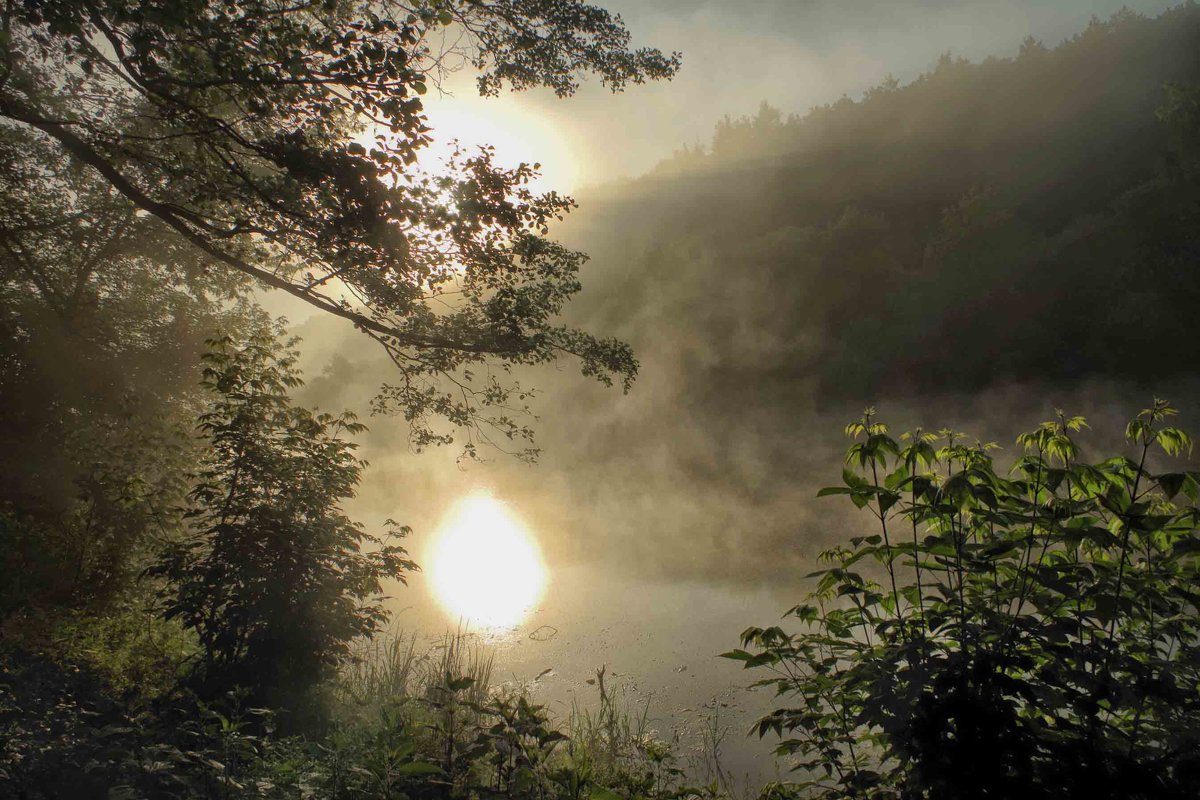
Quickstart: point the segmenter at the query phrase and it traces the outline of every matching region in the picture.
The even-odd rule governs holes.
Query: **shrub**
[[[365,430],[351,415],[318,414],[291,404],[287,392],[302,383],[294,366],[296,353],[279,345],[269,331],[239,343],[227,338],[211,342],[203,379],[213,398],[198,424],[210,447],[196,480],[186,517],[192,534],[166,554],[154,572],[168,580],[166,614],[197,634],[203,652],[197,683],[205,696],[218,698],[237,686],[247,688],[249,704],[297,710],[306,706],[310,692],[349,657],[353,640],[374,633],[388,617],[382,605],[382,582],[415,567],[400,546],[371,535],[342,512],[340,504],[355,493],[364,463],[354,455],[355,444],[344,437]],[[391,535],[404,535],[408,529],[395,529]]]
[[[750,628],[742,635],[743,648],[724,655],[773,674],[757,683],[774,687],[787,704],[762,717],[754,730],[781,736],[777,753],[795,758],[804,778],[786,788],[813,797],[1017,797],[1156,798],[1188,796],[1200,782],[1200,620],[1197,616],[1200,472],[1157,470],[1156,462],[1191,450],[1188,434],[1167,424],[1176,411],[1161,400],[1131,421],[1125,433],[1132,454],[1085,462],[1075,441],[1086,421],[1062,415],[1017,439],[1023,451],[1006,475],[993,461],[994,444],[967,444],[962,434],[914,432],[895,440],[870,409],[846,431],[855,440],[848,452],[843,486],[821,490],[820,495],[843,495],[874,516],[878,530],[825,553],[811,594],[784,616],[799,628]]]

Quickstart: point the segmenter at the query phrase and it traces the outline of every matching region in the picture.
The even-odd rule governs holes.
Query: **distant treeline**
[[[765,103],[756,117],[720,121],[710,147],[686,148],[643,179],[605,188],[584,200],[590,225],[578,235],[586,250],[615,273],[627,301],[603,313],[610,330],[633,340],[644,360],[653,362],[660,338],[644,325],[672,319],[672,356],[689,360],[680,370],[695,384],[749,385],[747,374],[785,384],[815,375],[823,396],[858,398],[892,392],[971,391],[1011,379],[1068,382],[1092,375],[1139,379],[1190,372],[1200,352],[1194,310],[1200,295],[1200,177],[1196,157],[1200,128],[1200,9],[1189,3],[1154,19],[1124,11],[1051,49],[1027,38],[1016,57],[972,63],[945,54],[931,71],[904,87],[891,77],[856,101],[847,99],[788,118]]]
[[[753,118],[722,121],[708,147],[690,148],[644,177],[587,191],[558,235],[592,257],[581,273],[585,289],[566,313],[586,328],[630,342],[642,366],[632,393],[618,402],[611,394],[535,374],[544,445],[561,492],[548,501],[542,471],[505,471],[502,489],[530,509],[546,505],[547,528],[557,525],[556,508],[574,510],[560,526],[572,552],[692,578],[785,584],[854,522],[811,500],[841,446],[835,431],[865,405],[878,405],[898,427],[949,424],[973,434],[987,432],[1005,444],[1058,405],[1111,431],[1156,394],[1177,400],[1186,420],[1200,401],[1195,314],[1200,221],[1199,7],[1187,4],[1155,19],[1122,12],[1052,49],[1028,40],[1013,57],[974,64],[948,56],[906,87],[893,80],[852,99],[790,117],[767,106]],[[310,388],[309,400],[323,407],[344,407],[376,387],[385,369],[345,347]],[[372,462],[403,457],[404,439],[374,424]],[[310,326],[305,341],[335,342],[330,326]]]

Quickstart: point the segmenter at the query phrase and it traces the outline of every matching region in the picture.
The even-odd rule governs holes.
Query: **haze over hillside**
[[[1128,12],[1092,25],[1053,50],[1027,40],[1016,57],[975,63],[948,57],[910,84],[890,83],[806,114],[785,115],[765,105],[756,116],[720,122],[709,147],[682,151],[643,178],[587,192],[558,235],[591,256],[571,320],[632,342],[642,363],[639,380],[628,397],[536,373],[544,458],[536,471],[496,462],[467,470],[519,502],[547,535],[549,551],[565,560],[616,559],[637,569],[739,581],[781,578],[843,532],[837,511],[812,500],[815,489],[836,479],[826,468],[841,445],[839,430],[863,405],[874,404],[897,425],[953,426],[974,434],[1009,438],[1060,406],[1095,417],[1120,419],[1157,391],[1186,405],[1196,394],[1191,375],[1200,345],[1193,310],[1200,295],[1197,172],[1178,155],[1196,133],[1186,88],[1200,79],[1200,9],[1188,5],[1153,19]],[[300,331],[325,354],[338,352],[328,374],[309,388],[324,407],[350,404],[370,393],[386,372],[337,345],[323,326]],[[405,450],[402,426],[376,418],[371,447],[374,475],[405,476],[435,495],[458,479],[458,468],[417,475]],[[378,497],[397,498],[393,482]],[[447,454],[420,456],[424,466]]]
[[[686,55],[679,77],[670,84],[648,85],[615,97],[594,82],[585,84],[570,104],[557,103],[551,92],[535,92],[485,100],[474,98],[469,74],[449,83],[455,95],[447,105],[462,104],[486,118],[496,107],[526,117],[531,128],[552,130],[576,162],[577,182],[555,187],[569,190],[645,173],[677,147],[709,143],[713,123],[727,113],[734,118],[755,113],[762,99],[787,112],[800,113],[846,96],[856,100],[891,74],[906,84],[930,69],[944,52],[974,61],[1014,55],[1024,37],[1032,35],[1051,47],[1081,31],[1093,16],[1104,20],[1124,7],[1153,16],[1176,4],[1168,0],[954,0],[760,0],[732,3],[721,0],[622,0],[611,7],[629,22],[637,43],[671,42]],[[539,158],[559,170],[555,152]]]

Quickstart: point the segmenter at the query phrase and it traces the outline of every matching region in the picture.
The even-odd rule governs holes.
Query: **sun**
[[[570,192],[579,185],[582,168],[560,130],[547,115],[513,97],[483,98],[473,95],[469,87],[451,96],[436,96],[432,93],[424,98],[424,109],[433,142],[418,152],[417,169],[428,174],[440,174],[454,150],[456,141],[469,155],[474,155],[478,147],[485,145],[494,147],[496,167],[515,168],[519,163],[540,164],[539,176],[530,183],[535,192],[555,191]],[[369,149],[382,129],[375,126],[369,126],[354,139]]]
[[[498,166],[511,168],[522,162],[540,164],[540,176],[531,186],[538,191],[570,191],[578,184],[580,167],[559,131],[546,116],[512,98],[481,98],[464,92],[452,97],[426,99],[425,109],[434,142],[418,158],[428,168],[435,171],[453,150],[453,140],[470,151],[482,145],[493,146]]]
[[[537,543],[525,526],[504,503],[485,493],[476,493],[458,502],[438,529],[426,558],[428,575],[434,596],[449,614],[467,623],[489,628],[508,628],[519,623],[543,595],[547,577]]]

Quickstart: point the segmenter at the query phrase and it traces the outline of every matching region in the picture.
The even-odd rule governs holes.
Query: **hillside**
[[[871,404],[898,427],[949,425],[1006,442],[1059,406],[1113,429],[1156,394],[1173,398],[1187,413],[1200,397],[1193,367],[1200,353],[1194,309],[1200,289],[1200,174],[1197,170],[1196,84],[1200,81],[1200,9],[1191,4],[1154,19],[1123,13],[1051,49],[1028,41],[1013,58],[971,63],[947,57],[909,86],[888,82],[863,96],[789,118],[767,107],[755,118],[722,121],[709,148],[685,150],[650,175],[581,194],[580,207],[555,234],[592,256],[569,321],[632,343],[642,368],[629,396],[572,381],[570,371],[531,373],[544,463],[533,471],[492,464],[486,478],[521,504],[542,529],[560,531],[548,544],[557,559],[613,559],[641,573],[785,586],[819,549],[843,536],[850,521],[811,499],[841,450],[840,426]],[[309,393],[323,408],[359,404],[387,378],[389,368],[341,349]],[[379,474],[410,469],[404,426],[374,419],[371,459]],[[389,514],[395,487],[383,477],[364,494],[378,514]],[[301,335],[332,353],[342,340],[326,326],[308,327]]]
[[[707,151],[684,150],[648,177],[587,195],[571,238],[598,262],[588,287],[591,298],[622,296],[621,303],[592,308],[600,326],[633,340],[649,362],[660,349],[656,322],[669,318],[692,380],[701,384],[742,373],[781,382],[815,375],[821,395],[857,399],[892,393],[972,390],[1013,380],[1039,380],[1057,384],[1117,374],[1147,384],[1191,370],[1200,346],[1192,313],[1200,288],[1195,270],[1200,235],[1197,172],[1180,159],[1196,147],[1196,88],[1200,75],[1200,9],[1188,4],[1153,20],[1125,12],[1051,49],[1029,39],[1016,57],[973,64],[945,55],[930,72],[905,87],[889,80],[856,102],[847,99],[788,119],[765,105],[757,118],[721,122]]]

